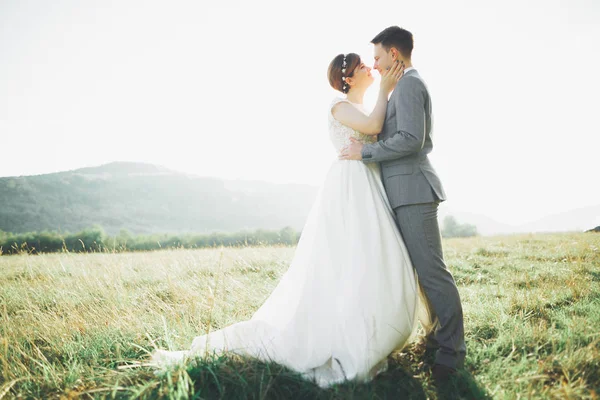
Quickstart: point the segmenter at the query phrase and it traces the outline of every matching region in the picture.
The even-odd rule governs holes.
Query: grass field
[[[437,393],[430,381],[428,371],[421,366],[423,348],[416,344],[390,357],[391,369],[369,384],[346,384],[324,391],[279,366],[231,357],[203,361],[159,378],[148,368],[118,369],[132,360],[143,360],[154,347],[186,349],[194,336],[250,317],[274,287],[293,256],[294,248],[284,247],[160,251],[143,253],[18,255],[0,257],[0,398],[246,398],[267,399],[290,398],[351,399],[374,398],[491,398],[498,399],[535,398],[597,398],[600,391],[600,234],[567,234],[528,235],[444,240],[445,259],[457,282],[463,303],[468,352],[466,366],[454,391]]]

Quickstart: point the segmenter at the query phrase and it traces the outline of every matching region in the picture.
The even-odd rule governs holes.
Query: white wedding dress
[[[335,160],[331,166],[310,212],[290,266],[272,293],[250,319],[194,339],[189,350],[181,351],[156,350],[150,362],[160,369],[192,357],[228,351],[282,364],[325,387],[348,380],[368,381],[387,368],[387,356],[407,343],[416,330],[418,317],[426,327],[429,321],[410,259],[397,227],[381,181],[378,163]],[[343,125],[333,118],[329,109],[329,135],[337,152],[353,137],[365,142],[375,140],[373,136],[365,136]],[[347,100],[337,98],[331,105]]]

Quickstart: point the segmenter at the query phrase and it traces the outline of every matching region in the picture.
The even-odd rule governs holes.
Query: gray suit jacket
[[[432,111],[431,100],[426,86],[417,71],[413,69],[407,72],[403,78],[399,81],[388,103],[384,125],[378,142],[365,145],[362,152],[363,162],[381,162],[382,179],[390,202],[393,208],[404,205],[444,201],[446,197],[442,184],[429,160],[427,155],[432,151],[433,145],[431,137],[432,131]]]

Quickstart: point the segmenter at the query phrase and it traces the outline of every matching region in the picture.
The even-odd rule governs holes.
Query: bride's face
[[[362,87],[366,87],[370,86],[373,82],[374,78],[371,73],[371,68],[367,66],[361,62],[356,68],[353,73],[352,78],[354,82],[354,86]]]

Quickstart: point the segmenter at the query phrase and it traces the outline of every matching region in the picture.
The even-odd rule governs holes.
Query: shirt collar
[[[405,74],[410,71],[416,69],[413,67],[409,67],[404,70],[404,74]]]

